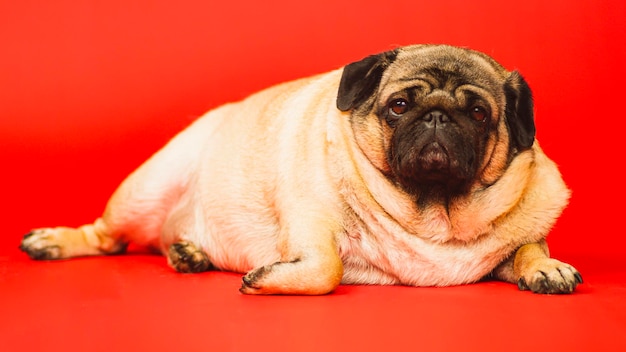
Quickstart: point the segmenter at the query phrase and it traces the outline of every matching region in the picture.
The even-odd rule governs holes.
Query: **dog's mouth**
[[[420,194],[420,199],[442,199],[452,194],[460,192],[462,187],[464,180],[458,173],[458,160],[451,157],[451,153],[443,143],[434,140],[425,144],[419,151],[415,153],[412,162],[407,162],[397,169],[397,179],[404,189],[411,193],[416,193]]]
[[[424,146],[421,150],[418,156],[418,161],[422,170],[429,174],[431,173],[436,174],[447,173],[450,167],[450,160],[448,152],[441,144],[435,141]]]

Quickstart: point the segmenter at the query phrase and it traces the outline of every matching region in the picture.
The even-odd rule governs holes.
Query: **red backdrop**
[[[554,252],[597,255],[621,253],[626,240],[619,223],[624,195],[621,172],[624,118],[623,106],[626,53],[625,4],[620,0],[528,0],[523,2],[450,0],[430,2],[400,1],[391,2],[322,0],[309,3],[280,0],[271,2],[143,1],[22,0],[0,2],[0,151],[3,227],[0,252],[13,252],[21,234],[32,227],[62,224],[79,225],[98,216],[114,187],[134,168],[194,118],[206,110],[275,83],[336,68],[369,54],[412,43],[446,43],[470,47],[489,53],[509,68],[521,70],[535,92],[538,136],[545,151],[559,164],[566,180],[573,190],[572,202],[550,237]]]
[[[0,173],[2,229],[0,239],[0,351],[60,349],[101,350],[178,348],[193,351],[200,339],[215,350],[264,349],[307,350],[354,349],[399,350],[403,348],[465,350],[480,346],[479,350],[547,349],[558,350],[624,350],[626,321],[623,215],[624,89],[626,74],[626,2],[622,0],[451,0],[425,1],[321,0],[306,2],[287,0],[257,1],[61,0],[0,0]],[[469,47],[489,53],[510,69],[518,69],[530,82],[536,101],[536,122],[542,147],[559,165],[573,192],[571,203],[549,237],[553,254],[578,266],[587,281],[574,296],[547,297],[518,292],[513,285],[490,283],[443,289],[340,287],[334,295],[315,298],[291,297],[250,298],[236,293],[239,275],[211,273],[190,277],[173,273],[161,257],[135,256],[34,264],[16,249],[23,234],[33,227],[83,224],[99,216],[108,198],[122,179],[181,129],[206,110],[279,82],[334,69],[367,55],[411,43],[446,43]]]

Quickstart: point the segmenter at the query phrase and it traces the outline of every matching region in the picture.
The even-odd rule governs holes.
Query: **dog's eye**
[[[470,112],[470,116],[475,120],[480,122],[484,122],[487,120],[488,114],[488,113],[485,108],[484,108],[480,106],[475,106],[471,108]]]
[[[398,117],[402,115],[408,111],[409,105],[407,100],[403,99],[399,98],[401,99],[395,99],[390,102],[388,106],[390,114],[395,116]]]

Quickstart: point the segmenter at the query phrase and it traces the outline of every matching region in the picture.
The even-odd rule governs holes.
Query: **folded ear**
[[[347,111],[356,107],[366,101],[375,91],[378,87],[383,74],[385,70],[395,59],[397,55],[397,50],[394,50],[375,55],[369,56],[360,61],[349,64],[344,67],[343,73],[340,82],[337,99],[337,106],[340,111]]]
[[[528,85],[522,76],[517,71],[513,71],[507,79],[504,87],[506,98],[506,121],[510,134],[512,146],[516,148],[520,151],[528,149],[533,145],[535,137],[535,129],[533,105],[532,94]]]

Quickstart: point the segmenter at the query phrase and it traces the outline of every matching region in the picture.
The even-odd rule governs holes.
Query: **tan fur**
[[[547,253],[538,254],[528,244],[541,243],[567,203],[569,193],[554,163],[545,156],[537,144],[517,156],[507,168],[508,135],[503,121],[499,122],[498,135],[488,142],[489,156],[482,165],[482,177],[468,194],[452,203],[447,210],[435,204],[420,210],[412,198],[383,175],[388,169],[384,157],[389,133],[368,116],[365,123],[356,123],[350,112],[340,112],[335,105],[342,69],[280,85],[258,93],[239,103],[226,105],[208,113],[178,135],[125,180],[111,198],[102,217],[94,223],[77,229],[59,228],[37,230],[24,239],[22,247],[31,253],[56,247],[51,259],[119,252],[128,241],[153,247],[172,258],[171,246],[182,241],[199,262],[203,257],[197,250],[203,251],[213,267],[224,270],[246,273],[241,292],[256,294],[323,294],[331,291],[339,284],[397,284],[421,286],[473,283],[491,273],[506,281],[533,283],[538,272],[546,270],[553,274],[560,267],[554,259],[546,263]],[[378,93],[382,99],[402,87],[392,81],[402,75],[402,65],[419,47],[405,49],[385,74]],[[496,96],[491,103],[499,116],[504,98]],[[493,76],[506,77],[507,72],[494,67]],[[494,183],[488,189],[480,186],[481,182]],[[479,56],[485,66],[492,64]],[[565,284],[571,293],[573,284]]]

